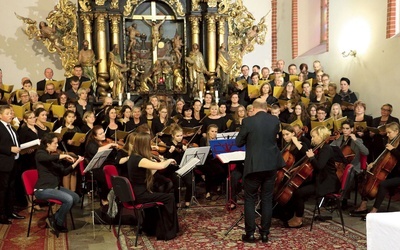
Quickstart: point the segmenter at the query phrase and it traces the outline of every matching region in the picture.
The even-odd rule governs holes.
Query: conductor
[[[255,115],[244,119],[239,133],[236,139],[237,146],[241,147],[246,145],[246,153],[243,176],[245,200],[245,208],[244,212],[245,220],[245,234],[241,235],[244,242],[254,243],[255,239],[254,234],[256,226],[255,221],[255,205],[257,193],[261,186],[261,200],[262,214],[260,232],[260,238],[264,243],[268,242],[268,236],[271,224],[272,212],[272,201],[274,184],[277,170],[285,165],[284,161],[276,143],[276,137],[279,132],[280,124],[278,118],[267,113],[267,103],[257,98],[253,103]]]

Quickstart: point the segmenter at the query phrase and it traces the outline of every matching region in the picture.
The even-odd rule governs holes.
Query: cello
[[[313,171],[313,167],[309,159],[306,154],[304,157],[291,167],[288,171],[289,173],[296,168],[296,170],[288,176],[288,179],[278,192],[274,200],[281,205],[285,205],[291,198],[295,190],[297,190],[308,177],[310,177]],[[314,153],[323,146],[327,142],[324,140],[312,149]]]
[[[380,182],[384,181],[391,172],[397,163],[397,159],[390,152],[386,147],[385,149],[378,157],[374,162],[370,164],[371,168],[370,170],[367,170],[366,175],[364,182],[362,186],[363,188],[361,192],[361,196],[370,199],[374,199],[378,191],[379,186]],[[391,140],[389,144],[395,147],[399,146],[400,132]]]
[[[274,193],[276,193],[278,191],[281,184],[285,176],[289,174],[289,169],[293,166],[295,159],[295,157],[291,154],[289,149],[292,144],[293,143],[287,143],[283,149],[281,151],[282,156],[286,164],[283,168],[278,170],[276,176],[274,189]]]

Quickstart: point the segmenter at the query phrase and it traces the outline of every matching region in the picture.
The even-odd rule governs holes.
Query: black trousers
[[[13,212],[13,208],[15,200],[15,183],[17,172],[16,174],[17,170],[18,169],[14,168],[9,172],[0,172],[0,216],[5,216],[9,215]]]
[[[271,171],[267,171],[251,173],[246,175],[244,179],[245,208],[245,228],[246,234],[254,234],[256,226],[255,221],[255,205],[258,192],[259,188],[261,189],[261,203],[262,211],[261,226],[260,233],[269,234],[271,224],[272,216],[272,208],[273,192],[276,175],[276,170]]]
[[[378,190],[375,201],[373,207],[379,209],[386,195],[389,191],[391,189],[400,186],[400,177],[394,177],[394,178],[383,180],[379,185]]]

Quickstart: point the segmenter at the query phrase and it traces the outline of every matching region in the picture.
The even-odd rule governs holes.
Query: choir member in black
[[[82,133],[88,133],[94,126],[95,119],[95,115],[93,111],[86,111],[83,116],[83,120],[82,118],[83,124],[81,128],[80,128]]]
[[[179,121],[178,123],[181,127],[186,128],[193,128],[199,126],[199,122],[192,116],[193,112],[191,107],[189,105],[185,105],[183,108],[183,116]],[[183,134],[185,140],[190,141],[194,135],[194,133]],[[194,139],[191,142],[198,144],[200,141],[200,139],[201,135],[196,135]]]
[[[318,84],[315,88],[315,95],[310,101],[318,106],[324,106],[326,110],[330,110],[330,103],[327,97],[325,96],[323,86],[319,85]]]
[[[232,120],[232,116],[229,114],[227,114],[227,103],[225,102],[220,102],[219,105],[219,115],[226,121],[224,122],[228,122],[228,120]]]
[[[77,160],[66,154],[57,154],[58,140],[57,136],[53,133],[47,133],[42,137],[41,144],[35,155],[39,178],[35,186],[35,195],[37,199],[55,199],[60,200],[62,204],[57,212],[50,218],[47,221],[49,225],[58,237],[58,232],[68,232],[68,229],[64,225],[65,218],[67,214],[73,206],[79,203],[79,196],[74,192],[59,185],[61,177],[74,171],[75,169],[84,158],[80,156]],[[66,167],[62,164],[60,164],[59,160],[65,160],[70,161],[70,165]]]
[[[213,103],[210,108],[210,115],[209,115],[205,118],[204,119],[202,125],[203,125],[202,129],[202,133],[203,137],[206,137],[206,130],[209,125],[214,124],[218,126],[218,131],[219,131],[223,132],[227,130],[227,128],[225,120],[221,118],[221,117],[218,113],[218,105],[214,103]]]
[[[76,110],[80,117],[83,117],[84,112],[89,111],[93,111],[93,107],[91,103],[89,101],[88,94],[88,90],[90,89],[80,88],[79,88],[77,92],[79,98],[78,99],[76,102]]]
[[[393,106],[388,103],[381,106],[381,116],[379,117],[374,118],[372,123],[372,127],[379,127],[388,124],[392,122],[396,122],[399,123],[399,119],[396,117],[391,116],[392,110],[393,112]],[[372,139],[372,144],[373,146],[370,150],[372,156],[372,160],[375,160],[385,148],[385,143],[387,139],[386,132],[375,133],[371,131],[369,132]]]
[[[229,131],[234,132],[239,131],[242,123],[243,119],[247,117],[246,109],[244,106],[240,105],[235,112],[232,118],[232,122],[229,127]]]
[[[131,107],[127,105],[123,105],[120,111],[119,116],[120,118],[118,119],[121,124],[123,129],[121,130],[125,131],[129,131],[130,130],[126,130],[127,124],[131,119],[132,115],[132,109]]]
[[[340,80],[340,89],[341,89],[337,95],[333,98],[332,103],[337,103],[341,104],[342,109],[343,113],[343,116],[351,117],[353,114],[354,106],[350,106],[342,105],[343,100],[344,101],[353,104],[357,101],[357,97],[354,92],[352,92],[349,88],[350,84],[350,80],[346,77],[342,77]]]
[[[205,116],[204,112],[202,110],[202,105],[200,100],[196,99],[193,103],[193,110],[192,115],[195,120],[199,122],[202,121],[202,120]]]
[[[325,143],[322,147],[318,149],[318,153],[315,154],[311,148],[306,153],[306,154],[313,168],[313,178],[311,182],[306,183],[294,192],[291,201],[290,201],[295,211],[293,218],[287,222],[286,226],[292,228],[300,228],[303,224],[304,206],[305,202],[310,196],[315,195],[321,197],[329,193],[338,191],[340,187],[340,182],[336,174],[336,170],[334,158],[334,153],[332,148],[329,144]],[[328,139],[331,133],[329,129],[323,126],[317,126],[311,131],[312,143],[313,147],[319,145]],[[293,172],[295,172],[295,168]]]
[[[72,139],[76,133],[80,133],[81,131],[79,127],[73,125],[76,118],[74,111],[67,110],[63,115],[63,119],[64,123],[62,129],[66,128],[66,132],[63,134],[61,142],[62,144],[62,149],[75,154],[76,155],[81,155],[84,150],[82,143],[84,142],[84,138],[81,139],[80,144],[76,144]],[[76,191],[77,175],[77,170],[63,176],[63,186],[68,189],[72,191]]]
[[[106,140],[105,131],[100,125],[96,125],[89,133],[87,136],[85,148],[85,160],[89,163],[94,156],[99,152],[112,148],[118,147],[118,144],[110,142],[111,143],[104,143]],[[107,205],[108,203],[107,196],[108,192],[108,188],[102,167],[93,170],[94,177],[97,181],[100,189],[99,195],[100,195],[102,205]],[[109,156],[103,164],[103,168],[105,165],[110,164],[115,165],[115,158]],[[109,154],[112,155],[112,153]]]
[[[387,193],[400,185],[400,152],[399,143],[400,139],[398,138],[399,134],[400,127],[399,123],[393,122],[386,124],[387,141],[385,145],[385,149],[387,149],[389,154],[396,159],[396,163],[393,167],[391,171],[387,176],[385,180],[382,180],[379,184],[378,190],[376,195],[374,204],[372,208],[369,213],[377,213]],[[350,216],[357,216],[364,215],[368,213],[367,206],[367,199],[364,197],[362,197],[362,201],[360,205],[357,209],[350,212]],[[367,170],[373,173],[374,163],[369,163]],[[365,215],[361,220],[366,220]],[[386,167],[392,167],[391,165]]]
[[[184,99],[180,98],[179,97],[176,101],[175,107],[172,111],[171,113],[171,117],[173,117],[173,119],[178,119],[179,121],[179,119],[183,114],[183,109],[182,111],[184,104],[185,106],[185,102]]]
[[[21,143],[25,143],[38,139],[40,139],[38,133],[38,129],[36,126],[36,117],[33,111],[28,111],[24,113],[24,121],[20,126],[18,132],[20,140]],[[36,168],[35,163],[35,154],[36,150],[31,149],[27,153],[20,155],[20,160],[23,170],[31,169],[32,168]]]
[[[159,108],[158,113],[159,111],[159,116],[154,118],[152,124],[151,130],[152,130],[153,135],[157,135],[161,137],[160,139],[164,142],[163,137],[164,139],[166,135],[162,135],[164,134],[162,132],[164,128],[170,125],[175,122],[168,116],[168,110],[166,106],[162,105]]]
[[[38,133],[38,137],[41,138],[42,138],[44,134],[51,132],[50,128],[49,128],[45,125],[44,125],[47,120],[47,111],[43,108],[39,108],[35,110],[36,122],[36,126]]]
[[[288,82],[285,86],[279,98],[281,100],[288,101],[285,105],[281,105],[280,108],[281,112],[279,117],[281,121],[287,123],[288,120],[290,115],[293,111],[294,106],[300,99],[300,97],[292,82]]]
[[[66,106],[66,110],[69,110],[74,112],[76,117],[75,122],[74,120],[74,125],[80,128],[83,124],[82,118],[80,114],[77,112],[76,103],[75,101],[67,101]],[[57,120],[54,125],[54,129],[56,129],[63,125],[64,123],[63,118]]]
[[[137,106],[134,106],[132,109],[132,119],[126,123],[126,131],[130,131],[134,130],[141,125],[145,123],[146,123],[146,119],[141,115],[141,108]]]
[[[202,106],[203,113],[204,113],[208,115],[210,112],[210,108],[213,102],[213,97],[211,93],[210,92],[206,92],[204,96],[204,102]]]
[[[167,158],[173,158],[179,166],[181,162],[184,152],[188,148],[182,143],[183,137],[183,130],[179,125],[173,124],[171,130],[171,140],[164,143],[170,148],[165,152],[164,157]],[[165,177],[169,178],[173,181],[174,187],[175,202],[179,202],[179,180],[175,172],[178,168],[178,166],[171,166],[162,172]],[[191,174],[187,174],[181,178],[181,185],[185,185],[186,187],[185,195],[184,200],[185,202],[184,206],[185,208],[190,206],[191,197],[192,193],[192,179]]]
[[[206,200],[212,200],[211,193],[212,189],[215,188],[222,183],[226,175],[222,167],[220,162],[217,158],[213,158],[211,149],[204,165],[196,167],[203,173],[205,177],[206,191]],[[212,124],[207,127],[207,136],[201,138],[200,143],[200,147],[206,146],[210,146],[209,141],[216,139],[218,130],[218,126]]]
[[[266,104],[272,105],[278,102],[277,98],[274,97],[272,91],[271,85],[267,82],[265,83],[263,83],[260,88],[260,94],[259,98],[264,101],[268,103]]]
[[[239,97],[238,93],[232,93],[230,97],[230,101],[228,106],[227,111],[229,114],[234,114],[235,112],[241,104],[239,102]]]
[[[366,104],[363,102],[359,100],[354,103],[354,112],[353,121],[356,122],[366,122],[367,127],[372,127],[373,125],[372,124],[373,120],[372,116],[368,115],[365,114],[366,108]],[[357,136],[357,137],[361,138],[363,142],[368,148],[372,148],[372,139],[369,135],[368,129],[356,126],[354,127],[355,131],[354,131]],[[369,156],[370,161],[372,161],[372,156]]]
[[[150,135],[146,133],[137,133],[133,141],[132,150],[127,164],[128,168],[129,178],[134,191],[137,203],[162,202],[165,204],[160,208],[162,219],[158,217],[158,213],[154,213],[154,210],[146,209],[145,212],[146,213],[143,224],[143,231],[150,235],[156,235],[158,240],[170,240],[176,237],[179,229],[175,200],[172,193],[159,193],[153,191],[153,175],[152,171],[165,169],[172,164],[176,164],[175,159],[170,159],[160,162],[155,162],[151,160],[150,145]]]
[[[68,96],[67,96],[66,92],[60,92],[57,99],[58,103],[56,104],[66,107],[66,104],[68,100]]]
[[[303,126],[303,127],[307,127],[309,131],[311,127],[311,119],[310,119],[305,106],[304,103],[300,102],[299,103],[295,105],[293,113],[289,116],[288,122],[289,124],[295,122],[296,120],[300,120]]]
[[[307,111],[311,121],[316,121],[317,119],[317,106],[314,104],[309,104],[308,108],[307,106]]]
[[[154,108],[152,104],[150,103],[146,103],[144,107],[145,108],[142,116],[143,118],[151,129],[152,125],[153,120],[156,116],[154,114]]]
[[[108,107],[113,105],[113,100],[111,97],[105,96],[107,97],[104,97],[102,106],[95,110],[96,118],[95,125],[101,125],[103,122],[105,118],[105,111]]]
[[[149,102],[153,105],[154,109],[154,114],[158,116],[159,115],[160,107],[160,103],[158,98],[157,95],[153,95],[149,97]]]
[[[120,122],[117,119],[117,113],[116,109],[112,106],[109,106],[105,111],[105,118],[103,123],[102,126],[106,134],[106,138],[113,139],[111,140],[116,140],[116,134],[117,130],[122,130],[122,126]]]

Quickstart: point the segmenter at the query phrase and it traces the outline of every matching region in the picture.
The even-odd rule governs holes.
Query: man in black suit
[[[11,126],[10,124],[13,117],[10,106],[6,105],[2,105],[0,108],[0,160],[1,164],[0,171],[0,224],[11,224],[10,219],[24,219],[25,217],[19,215],[13,211],[14,201],[15,201],[14,188],[16,177],[17,179],[18,168],[17,159],[18,161],[20,149],[17,134]]]
[[[44,91],[45,87],[47,81],[54,81],[53,76],[54,74],[52,69],[50,68],[46,68],[44,72],[45,79],[41,80],[42,81],[37,82],[37,87],[35,88],[39,91]]]
[[[75,65],[74,68],[73,73],[72,71],[73,75],[74,76],[78,77],[79,81],[79,89],[82,84],[82,83],[86,81],[90,81],[90,79],[84,76],[83,75],[83,70],[81,65]],[[72,77],[70,77],[66,79],[65,86],[65,92],[72,88],[71,83]],[[93,93],[92,87],[91,90],[90,94],[92,95]]]
[[[56,99],[58,98],[58,94],[55,91],[55,87],[53,83],[50,83],[45,86],[45,93],[40,97],[40,101],[45,103],[48,99]]]
[[[246,242],[255,242],[254,234],[256,226],[255,221],[255,204],[258,191],[261,186],[261,201],[262,213],[260,233],[262,242],[268,242],[268,236],[271,224],[272,214],[272,203],[273,191],[277,169],[282,168],[285,164],[276,142],[276,138],[280,128],[280,123],[278,118],[267,113],[267,103],[257,98],[253,103],[255,115],[244,119],[239,133],[236,139],[237,146],[246,146],[246,156],[244,166],[244,174],[245,212],[245,232],[247,233],[242,235],[242,240]]]

